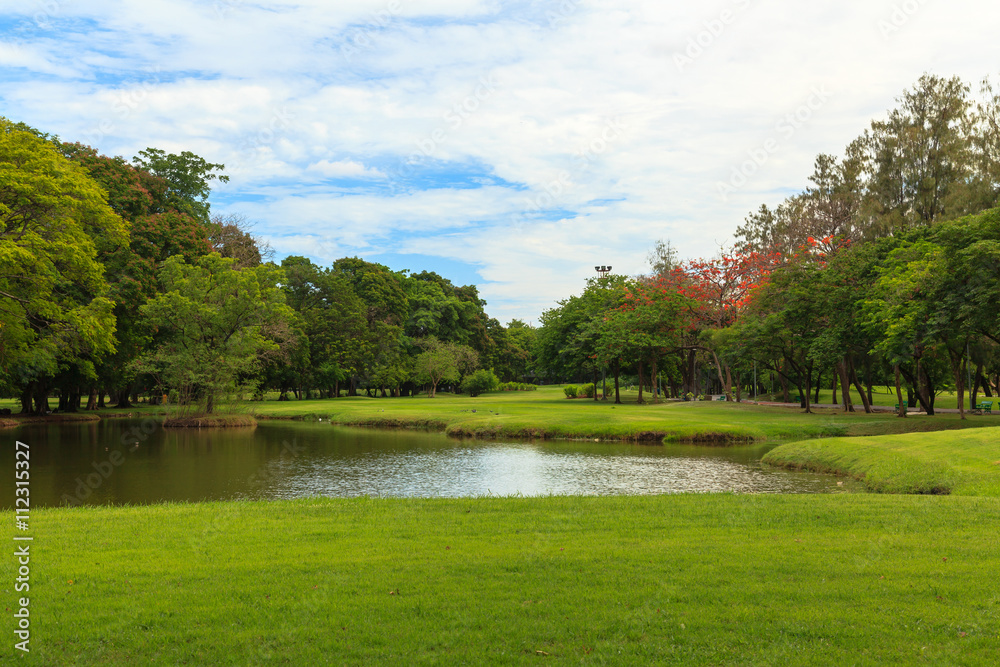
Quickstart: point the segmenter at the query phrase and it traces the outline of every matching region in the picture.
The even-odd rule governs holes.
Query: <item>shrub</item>
[[[500,387],[500,382],[496,375],[490,370],[480,369],[467,376],[462,383],[460,387],[460,391],[469,393],[473,397],[492,391],[497,391]]]
[[[564,393],[567,398],[576,398],[578,394],[578,387],[575,385],[568,385],[564,387]]]
[[[582,385],[579,389],[579,393],[584,397],[589,398],[594,398],[595,385],[592,383]]]

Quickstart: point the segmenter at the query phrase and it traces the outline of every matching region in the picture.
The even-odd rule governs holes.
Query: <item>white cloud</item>
[[[365,165],[359,162],[351,160],[341,160],[333,163],[325,159],[308,166],[307,170],[318,173],[327,178],[351,178],[356,179],[379,178],[384,178],[385,174],[376,169],[365,167]]]
[[[925,3],[899,17],[893,1],[798,4],[727,0],[709,4],[607,0],[506,3],[472,0],[268,1],[121,0],[104,3],[60,3],[39,23],[27,3],[0,2],[13,24],[0,51],[7,75],[0,96],[4,115],[127,157],[148,146],[191,151],[226,165],[233,181],[217,189],[217,209],[247,212],[280,251],[330,259],[349,254],[422,253],[476,265],[492,315],[536,320],[541,309],[581,289],[594,264],[611,264],[626,274],[645,270],[645,254],[657,238],[670,238],[683,256],[711,256],[749,212],[805,186],[817,152],[838,153],[925,71],[960,76],[973,85],[1000,59],[1000,44],[993,37],[996,10],[977,2]],[[782,140],[741,187],[722,200],[717,190],[767,139]],[[827,86],[831,95],[787,137],[777,124],[807,102],[815,86]],[[694,43],[701,49],[680,69],[675,58]],[[732,19],[718,27],[727,9]],[[608,123],[621,126],[611,137]]]

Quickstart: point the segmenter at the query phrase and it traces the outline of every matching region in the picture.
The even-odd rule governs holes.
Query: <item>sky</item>
[[[682,259],[715,256],[750,212],[804,190],[818,153],[838,154],[924,73],[962,77],[976,93],[983,77],[1000,75],[999,7],[984,0],[866,0],[845,2],[570,0],[539,2],[475,0],[130,1],[0,0],[0,115],[128,159],[147,147],[191,152],[225,166],[231,181],[213,188],[212,213],[244,215],[281,257],[301,254],[326,267],[339,257],[356,256],[401,270],[433,270],[457,284],[477,284],[492,317],[537,323],[541,312],[582,289],[598,264],[629,276],[648,272],[647,255],[658,239],[669,240]]]

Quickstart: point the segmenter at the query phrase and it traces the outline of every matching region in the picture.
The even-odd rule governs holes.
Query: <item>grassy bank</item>
[[[361,397],[283,401],[271,400],[241,404],[241,414],[249,409],[259,419],[322,419],[345,425],[441,430],[453,435],[478,437],[587,438],[621,440],[710,442],[723,444],[778,439],[875,435],[981,427],[1000,423],[1000,415],[971,416],[962,422],[956,414],[913,416],[904,420],[885,412],[869,415],[859,412],[846,414],[837,409],[817,409],[815,414],[803,414],[798,407],[773,407],[721,402],[665,402],[637,405],[635,392],[623,392],[624,405],[581,399],[566,400],[560,386],[546,386],[532,392],[497,392],[475,397],[442,393],[436,397],[376,398]],[[122,416],[165,415],[163,406],[140,405],[127,410],[113,409],[83,415]]]
[[[351,499],[38,510],[32,513],[31,606],[33,663],[90,665],[243,664],[511,664],[543,659],[559,663],[630,664],[675,663],[688,665],[991,664],[1000,649],[997,627],[1000,602],[991,573],[1000,569],[994,531],[982,529],[1000,521],[1000,498],[910,496],[695,496],[420,500]],[[15,558],[0,559],[3,581],[13,582]]]
[[[886,437],[834,438],[789,443],[773,449],[762,459],[772,465],[849,475],[862,481],[867,490],[892,493],[947,493],[1000,496],[1000,427],[953,432],[916,433]]]
[[[425,396],[391,399],[349,398],[303,401],[267,401],[253,404],[258,418],[286,418],[306,416],[348,425],[445,429],[449,434],[483,437],[556,437],[618,439],[734,442],[775,438],[801,438],[825,436],[877,435],[914,431],[964,428],[1000,423],[1000,417],[977,417],[961,422],[956,414],[900,419],[890,414],[841,413],[837,410],[820,410],[815,414],[803,414],[798,408],[780,408],[719,402],[669,402],[641,405],[632,402],[621,405],[581,399],[567,400],[559,387],[544,387],[535,392],[502,392],[475,397],[441,394],[432,399]]]

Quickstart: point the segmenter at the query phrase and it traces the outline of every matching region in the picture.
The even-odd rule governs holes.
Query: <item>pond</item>
[[[486,495],[601,495],[728,491],[743,493],[818,493],[844,491],[833,476],[771,469],[758,463],[762,455],[777,443],[736,447],[636,444],[584,441],[494,441],[450,438],[442,434],[413,431],[393,431],[340,427],[321,422],[263,422],[255,429],[164,429],[152,420],[111,419],[88,423],[28,425],[6,432],[7,471],[14,471],[14,439],[30,444],[31,499],[33,507],[72,504],[142,504],[166,501],[293,498],[314,496],[467,497]],[[14,477],[11,472],[0,479],[0,507],[13,507]]]

